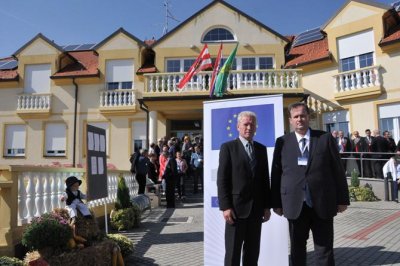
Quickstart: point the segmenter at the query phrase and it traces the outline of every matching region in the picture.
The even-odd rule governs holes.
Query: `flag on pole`
[[[179,83],[177,87],[181,90],[192,77],[194,75],[203,70],[210,68],[212,68],[212,64],[211,57],[209,53],[207,44],[206,43],[200,54]]]
[[[235,58],[239,42],[229,56],[219,72],[216,79],[215,86],[214,94],[218,97],[222,97],[225,91],[227,84],[227,79],[233,63],[234,58]]]
[[[221,42],[219,50],[215,61],[213,70],[210,84],[209,89],[210,87],[210,97],[212,97],[214,93],[215,87],[215,85],[216,77],[219,71],[220,67],[220,65],[222,57],[222,50],[223,46],[222,42]]]

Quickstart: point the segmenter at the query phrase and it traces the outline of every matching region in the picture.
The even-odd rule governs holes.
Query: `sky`
[[[121,27],[141,40],[154,38],[159,39],[163,34],[163,30],[166,24],[164,0],[28,0],[2,0],[0,4],[0,58],[7,57],[11,55],[39,33],[41,33],[60,46],[71,44],[99,43]],[[295,35],[307,30],[313,29],[324,25],[348,0],[225,0],[228,3],[282,35]],[[177,21],[173,19],[168,19],[168,30],[170,31],[213,0],[168,0],[169,11]],[[375,0],[375,2],[389,5],[396,0]]]

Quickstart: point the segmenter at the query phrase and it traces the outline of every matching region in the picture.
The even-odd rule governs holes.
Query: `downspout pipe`
[[[72,78],[72,82],[75,87],[74,108],[74,116],[73,135],[73,162],[72,160],[73,167],[76,167],[76,146],[77,128],[77,114],[78,96],[78,85],[75,80],[75,78]]]
[[[140,109],[146,112],[146,147],[149,148],[149,111],[148,106],[144,103],[143,99],[138,99],[138,100],[140,104]]]

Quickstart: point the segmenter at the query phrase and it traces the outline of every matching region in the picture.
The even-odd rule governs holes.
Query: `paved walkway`
[[[127,260],[127,265],[160,265],[165,266],[188,265],[192,266],[203,265],[203,210],[202,195],[190,195],[186,202],[177,204],[177,209],[167,209],[162,207],[153,209],[143,221],[140,228],[123,233],[136,243],[135,254]],[[400,205],[393,202],[354,202],[345,213],[338,215],[335,219],[335,251],[336,265],[348,266],[355,265],[369,266],[374,265],[400,265]],[[308,257],[309,265],[313,265],[313,251],[312,236],[308,243]]]

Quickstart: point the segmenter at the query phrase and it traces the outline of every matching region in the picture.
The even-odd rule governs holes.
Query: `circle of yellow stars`
[[[233,118],[232,119],[228,119],[228,124],[226,128],[226,129],[228,132],[228,137],[233,137],[233,135],[231,131],[233,127],[234,129],[237,121],[237,118],[238,114],[233,114]],[[256,128],[258,128],[258,125],[256,125]],[[255,134],[253,135],[256,135],[256,131]]]

